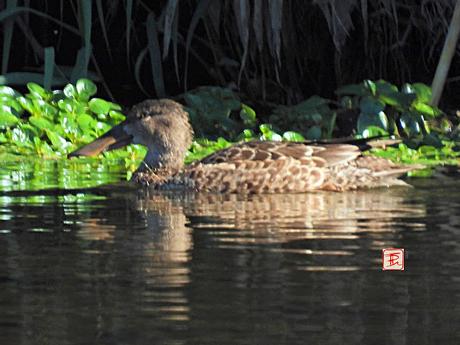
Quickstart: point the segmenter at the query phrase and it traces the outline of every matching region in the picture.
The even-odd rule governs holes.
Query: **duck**
[[[193,140],[194,133],[188,114],[183,105],[171,99],[149,99],[135,105],[127,112],[125,120],[94,141],[70,153],[67,157],[96,156],[103,152],[123,147],[129,144],[139,144],[147,147],[147,152],[142,163],[132,177],[132,181],[156,190],[183,190],[201,192],[228,193],[301,193],[315,191],[334,191],[339,192],[358,189],[407,185],[400,177],[410,171],[422,168],[418,165],[408,165],[398,164],[386,159],[364,154],[370,148],[387,146],[388,140],[348,142],[306,142],[251,141],[239,143],[213,153],[198,161],[185,165],[184,160]]]

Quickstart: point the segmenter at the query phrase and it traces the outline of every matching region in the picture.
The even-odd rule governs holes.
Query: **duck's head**
[[[138,144],[145,146],[148,151],[144,159],[144,163],[140,169],[147,166],[152,169],[165,168],[179,169],[183,164],[186,152],[193,140],[193,130],[190,124],[188,114],[184,109],[182,105],[174,101],[167,99],[161,99],[159,100],[146,100],[132,107],[127,114],[127,119],[96,140],[69,154],[69,157],[78,156],[94,156],[104,151],[119,148],[131,143]]]

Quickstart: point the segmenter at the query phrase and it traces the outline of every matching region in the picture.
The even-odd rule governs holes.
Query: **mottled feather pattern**
[[[143,179],[144,183],[148,182],[153,188],[166,189],[188,189],[200,191],[224,193],[261,193],[306,192],[316,190],[343,191],[366,187],[372,187],[405,184],[395,178],[413,168],[397,165],[385,159],[369,156],[360,156],[361,152],[356,146],[347,144],[315,145],[300,143],[272,142],[247,142],[217,152],[195,163],[176,173],[151,173],[149,179]],[[170,176],[168,179],[159,176]]]
[[[408,171],[420,168],[420,166],[408,166],[395,164],[385,159],[367,156],[363,156],[362,152],[374,147],[383,147],[397,143],[397,140],[337,139],[328,143],[296,142],[282,142],[258,141],[241,143],[214,153],[200,161],[184,167],[183,162],[188,148],[193,142],[193,130],[190,124],[189,116],[182,105],[169,99],[146,100],[132,107],[127,114],[127,119],[93,142],[73,152],[69,156],[91,156],[132,143],[147,146],[147,153],[142,164],[133,176],[133,180],[154,189],[186,189],[200,191],[231,193],[262,193],[303,192],[314,190],[340,191],[403,184],[397,178]]]

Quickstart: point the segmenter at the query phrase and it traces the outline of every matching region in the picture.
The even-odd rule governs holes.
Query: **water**
[[[297,195],[230,196],[195,194],[150,194],[126,184],[89,188],[70,192],[58,188],[62,179],[46,179],[47,187],[56,188],[46,192],[16,192],[25,182],[3,166],[0,177],[6,187],[0,197],[0,344],[373,344],[458,344],[460,340],[460,196],[460,183],[452,179],[414,180],[415,188],[401,188],[343,193],[316,193]],[[381,271],[381,248],[404,248],[407,254],[405,271]],[[116,170],[113,180],[119,179],[121,172]],[[87,182],[87,176],[83,174],[78,177]]]

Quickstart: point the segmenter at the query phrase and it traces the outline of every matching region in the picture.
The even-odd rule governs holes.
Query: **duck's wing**
[[[198,190],[217,192],[238,192],[261,193],[284,192],[303,192],[320,189],[324,190],[339,191],[368,187],[399,185],[404,184],[398,177],[409,171],[420,168],[420,166],[407,166],[396,164],[382,158],[370,156],[363,156],[359,146],[347,144],[319,144],[283,142],[247,142],[219,151],[199,161],[188,166],[180,175],[179,180]]]
[[[358,146],[346,144],[338,144],[316,145],[304,143],[288,142],[255,141],[238,144],[233,146],[216,152],[202,159],[199,163],[204,164],[212,164],[242,162],[259,161],[293,160],[298,161],[304,164],[323,167],[346,163],[355,159],[362,154]]]
[[[180,174],[178,180],[200,191],[225,192],[269,193],[278,192],[302,192],[319,189],[328,179],[330,167],[344,165],[356,159],[361,153],[358,147],[344,144],[314,145],[304,143],[284,142],[249,142],[239,144],[217,152],[197,162],[190,165]]]

